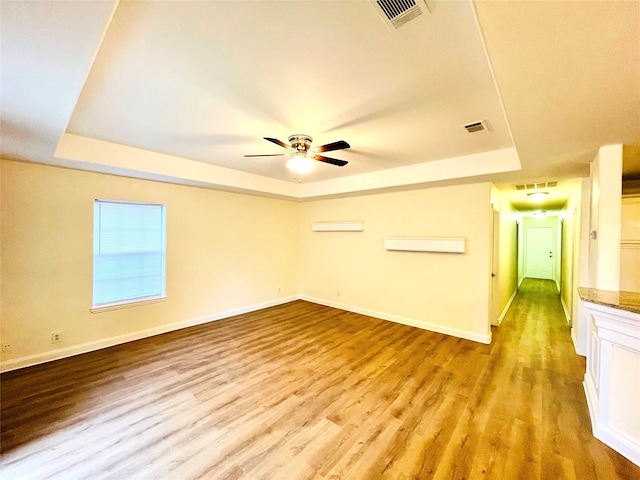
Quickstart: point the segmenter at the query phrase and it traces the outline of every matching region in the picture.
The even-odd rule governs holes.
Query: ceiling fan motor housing
[[[299,151],[307,152],[310,148],[313,138],[307,135],[299,134],[295,134],[288,137],[288,139],[292,147],[293,148]]]

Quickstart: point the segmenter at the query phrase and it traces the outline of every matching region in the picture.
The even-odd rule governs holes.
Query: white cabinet
[[[640,313],[586,301],[585,304],[589,312],[587,364],[584,383],[590,414],[594,436],[635,463],[640,466]]]

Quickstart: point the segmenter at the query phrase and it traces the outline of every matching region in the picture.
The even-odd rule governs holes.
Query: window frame
[[[93,202],[92,261],[92,294],[90,311],[94,313],[142,305],[164,301],[167,297],[166,291],[167,287],[166,268],[166,205],[158,203],[122,200],[102,199],[95,198]],[[161,271],[162,279],[161,292],[150,295],[137,296],[105,302],[95,302],[96,278],[96,234],[100,232],[100,226],[95,223],[99,221],[96,214],[97,207],[103,204],[118,204],[149,207],[159,207],[161,219],[160,231],[161,235],[160,242],[161,264]]]

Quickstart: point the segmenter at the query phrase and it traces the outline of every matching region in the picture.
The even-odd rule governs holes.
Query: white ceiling
[[[600,146],[611,143],[640,144],[640,2],[508,1],[428,1],[429,12],[397,30],[387,27],[369,1],[217,1],[204,2],[125,1],[34,2],[2,1],[1,56],[2,157],[291,198],[307,198],[449,182],[494,181],[506,188],[513,183],[567,179],[588,174],[588,165]],[[343,139],[353,147],[325,155],[350,161],[342,168],[321,163],[297,185],[281,157],[245,158],[243,154],[282,153],[282,148],[261,139],[266,136],[285,140],[294,132],[312,135],[315,146]],[[492,131],[468,135],[461,125],[487,119]]]

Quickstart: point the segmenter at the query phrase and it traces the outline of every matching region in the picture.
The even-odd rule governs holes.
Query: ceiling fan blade
[[[344,166],[348,163],[347,161],[331,158],[319,155],[313,155],[312,158],[319,161],[342,167],[343,166]]]
[[[275,138],[263,137],[266,140],[276,144],[282,147],[287,149],[291,149],[291,146]]]
[[[350,144],[343,140],[338,141],[321,146],[313,148],[313,151],[320,153],[322,152],[331,151],[350,148]]]
[[[277,156],[285,156],[288,154],[254,154],[252,155],[244,155],[244,157],[260,157]]]

